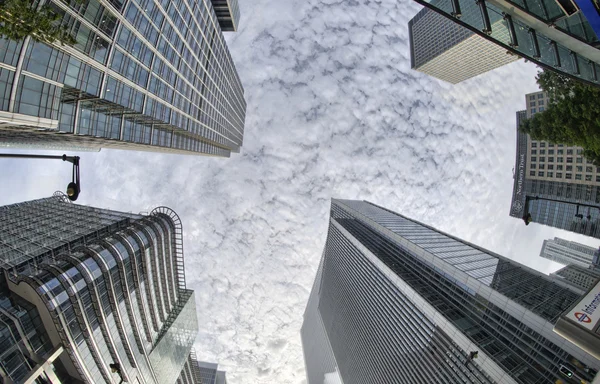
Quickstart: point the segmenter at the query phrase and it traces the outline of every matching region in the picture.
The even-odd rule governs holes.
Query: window
[[[560,148],[564,147],[564,144],[558,144],[557,146]]]
[[[536,169],[537,165],[534,163],[532,164],[530,164],[530,169]]]
[[[544,169],[545,168],[545,164],[539,164],[539,169]]]
[[[582,180],[582,175],[580,174],[576,174],[575,177],[576,180]]]
[[[573,153],[573,149],[567,149],[567,155],[572,155]]]
[[[581,149],[577,149],[576,153],[578,154],[576,155],[582,155],[583,154],[583,150]]]
[[[532,142],[531,145],[532,148],[536,148],[537,146],[537,142]]]
[[[566,173],[565,176],[566,179],[572,179],[572,174],[570,173]]]
[[[583,158],[581,157],[577,157],[576,160],[577,163],[583,163]]]
[[[534,101],[530,102],[530,107],[536,107],[536,103],[537,102]],[[533,108],[532,110],[534,110]]]
[[[548,170],[552,170],[554,169],[554,165],[552,164],[548,164],[547,168]]]
[[[535,176],[535,171],[531,170],[533,171],[530,171],[530,176]]]
[[[556,178],[562,178],[562,173],[561,172],[557,172],[556,174]]]
[[[534,115],[536,112],[536,108],[532,108],[530,111],[531,115]]]
[[[592,181],[592,175],[586,175],[585,178],[586,181]]]
[[[554,155],[555,151],[554,149],[549,149],[548,152],[549,155]]]
[[[573,162],[573,158],[571,157],[567,157],[566,160],[567,163],[571,163]]]
[[[538,101],[538,105],[540,106],[544,105],[544,100],[542,99]]]
[[[544,107],[539,107],[539,112],[542,112],[546,109]]]
[[[544,176],[544,172],[543,171],[539,171],[538,174],[539,177],[543,177]]]
[[[545,148],[546,146],[546,142],[541,142],[540,145],[541,148]]]
[[[539,160],[539,162],[545,162],[545,157],[540,157]]]
[[[554,157],[548,157],[548,162],[554,162]]]
[[[529,99],[531,100],[529,101],[535,101],[536,99],[536,95],[530,95]]]
[[[563,170],[563,165],[557,165],[557,168],[555,169],[559,170]]]
[[[564,159],[563,157],[557,157],[557,162],[562,163]]]
[[[553,172],[547,172],[547,177],[553,177]]]
[[[531,150],[531,154],[534,155],[538,154],[537,153],[537,150]]]
[[[586,166],[586,172],[591,173],[593,172],[593,167],[591,166]]]
[[[557,152],[558,155],[562,155],[564,154],[564,150],[562,149],[558,149]]]
[[[546,151],[545,149],[540,149],[539,154],[541,155],[545,155]]]
[[[583,167],[581,166],[576,166],[577,173],[578,172],[583,172]]]
[[[596,182],[600,182],[600,175],[599,175],[597,176],[596,177]]]
[[[571,166],[566,166],[566,170],[568,171],[572,171],[573,169],[573,167]]]
[[[543,93],[539,93],[537,96],[538,99],[543,99],[544,98],[544,94]]]
[[[531,161],[534,162],[538,161],[537,160],[537,157],[533,156],[535,157],[531,157]]]

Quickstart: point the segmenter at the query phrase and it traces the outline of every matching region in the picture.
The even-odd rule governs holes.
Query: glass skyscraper
[[[489,0],[481,1],[459,0],[415,0],[420,4],[443,16],[449,21],[458,24],[510,54],[518,55],[547,69],[576,78],[594,85],[600,85],[600,16],[597,3],[587,0]],[[427,41],[416,42],[411,38],[412,52],[430,52],[445,46],[444,50],[453,51],[439,53],[433,68],[451,73],[482,73],[479,68],[490,69],[499,66],[494,61],[500,60],[497,52],[475,39],[469,43],[455,44],[455,38],[447,35],[446,23],[435,21],[438,15],[429,14],[429,20],[421,20],[421,36],[428,36]],[[458,64],[473,66],[467,70],[460,70],[450,65],[445,66],[440,62],[450,58],[458,60],[462,54],[465,61]],[[477,52],[469,51],[469,47],[481,47]],[[482,56],[478,61],[474,57],[478,54]]]
[[[553,326],[561,314],[580,298],[580,294],[570,286],[513,261],[371,203],[361,201],[333,200],[327,241],[305,314],[301,333],[309,384],[334,383],[354,384],[363,383],[509,383],[534,384],[562,382],[570,384],[592,379],[600,367],[600,362],[553,331]]]
[[[194,350],[192,350],[177,382],[177,384],[227,384],[226,375],[225,371],[218,370],[218,364],[198,361]]]
[[[40,43],[28,38],[19,42],[0,39],[0,142],[4,146],[23,146],[57,148],[110,148],[223,156],[239,151],[243,141],[246,104],[242,85],[221,30],[236,30],[239,18],[239,9],[236,0],[173,0],[41,0],[40,5],[49,5],[60,17],[60,22],[77,41],[73,46]]]
[[[3,273],[0,280],[0,341],[5,347],[0,352],[0,372],[2,377],[13,382],[60,383],[118,383],[121,379],[129,383],[175,383],[184,372],[198,329],[194,292],[186,288],[184,269],[182,227],[179,218],[172,210],[164,207],[157,208],[147,215],[124,213],[73,204],[60,192],[53,197],[0,207],[0,257]]]

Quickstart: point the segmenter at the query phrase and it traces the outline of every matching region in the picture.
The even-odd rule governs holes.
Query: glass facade
[[[67,198],[55,197],[17,204],[0,208],[14,226],[0,244],[5,269],[9,278],[5,283],[11,296],[24,295],[43,321],[36,322],[48,334],[50,341],[37,341],[37,345],[45,345],[46,354],[61,345],[66,350],[57,371],[73,379],[94,383],[113,383],[120,376],[128,383],[174,383],[180,375],[188,358],[198,328],[193,291],[186,290],[183,263],[181,222],[174,212],[164,207],[157,208],[146,216],[123,213],[72,204]],[[28,254],[14,244],[34,244]],[[31,367],[26,359],[22,366],[28,373]],[[120,367],[117,373],[110,365],[117,363]],[[47,340],[41,331],[37,340]]]
[[[218,364],[198,361],[196,357],[195,351],[192,350],[177,382],[177,384],[227,384],[226,375],[225,371],[218,370]]]
[[[533,178],[526,172],[527,164],[531,165],[540,160],[539,156],[530,155],[530,151],[536,150],[553,151],[562,156],[557,158],[556,170],[566,170],[578,166],[583,167],[584,161],[582,154],[569,156],[568,149],[561,144],[541,142],[532,142],[529,136],[518,129],[521,123],[526,117],[526,111],[518,111],[517,116],[517,146],[514,182],[510,216],[521,219],[531,214],[529,221],[567,230],[600,239],[600,185],[572,178],[572,173],[565,173],[565,180],[554,180],[547,178]],[[556,172],[557,178],[562,178],[563,172]],[[586,167],[593,166],[586,161]]]
[[[60,23],[70,31],[77,41],[72,47],[45,44],[26,39],[22,42],[0,40],[0,114],[8,122],[0,130],[0,142],[39,146],[45,144],[51,147],[102,147],[224,156],[239,151],[242,144],[246,107],[243,88],[223,36],[219,19],[211,1],[119,0],[48,0],[48,4],[61,16]],[[237,3],[232,1],[232,8],[240,18]]]
[[[600,85],[598,74],[600,70],[600,51],[598,47],[598,39],[587,20],[574,4],[575,13],[567,15],[555,0],[492,0],[475,2],[466,0],[415,0],[420,4],[467,28],[482,37],[510,52],[554,71],[571,76],[595,85]],[[443,41],[442,35],[438,33],[439,38]]]
[[[600,366],[600,362],[552,332],[554,321],[580,297],[566,285],[556,283],[549,277],[512,261],[368,202],[333,200],[328,237],[321,266],[311,296],[318,292],[318,306],[308,306],[303,327],[303,343],[306,347],[308,335],[319,332],[314,322],[307,321],[309,313],[320,318],[340,376],[345,384],[387,382],[392,378],[398,383],[546,383],[560,381],[571,383],[559,371],[565,365],[583,379],[590,380]],[[322,373],[312,377],[312,372],[323,372],[323,365],[305,357],[309,384],[323,382]],[[479,354],[477,359],[469,358],[474,350]]]

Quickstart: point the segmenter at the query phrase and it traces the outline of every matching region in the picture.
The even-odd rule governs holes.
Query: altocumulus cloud
[[[200,330],[196,345],[201,359],[220,362],[231,383],[303,383],[305,379],[299,333],[303,312],[326,235],[330,197],[367,199],[546,271],[556,267],[537,258],[542,239],[558,235],[594,244],[593,240],[538,226],[528,226],[508,217],[515,146],[515,111],[523,107],[525,93],[535,91],[535,67],[521,61],[452,87],[410,69],[407,22],[421,8],[412,1],[381,0],[240,0],[242,15],[240,32],[226,36],[246,90],[248,109],[243,153],[224,159],[114,151],[82,155],[84,188],[81,203],[138,212],[160,204],[170,206],[180,214],[184,222],[187,282],[196,292]],[[8,188],[2,190],[2,204],[50,194],[47,182],[42,186],[26,184],[27,191],[18,195]],[[3,172],[10,185],[24,183],[17,167],[13,173]],[[30,169],[29,178],[33,180],[44,172],[25,162]]]

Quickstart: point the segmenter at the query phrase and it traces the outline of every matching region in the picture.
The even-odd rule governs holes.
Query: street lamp
[[[68,156],[64,154],[62,156],[58,155],[57,156],[49,155],[38,155],[16,154],[0,154],[0,158],[23,158],[46,159],[58,159],[69,162],[73,164],[72,176],[72,180],[67,186],[66,193],[69,200],[73,201],[77,200],[81,190],[80,185],[80,181],[79,164],[80,156]]]
[[[112,373],[116,373],[120,376],[119,377],[121,380],[119,384],[123,383],[124,381],[124,380],[120,365],[119,363],[110,363],[109,366],[112,372]]]

